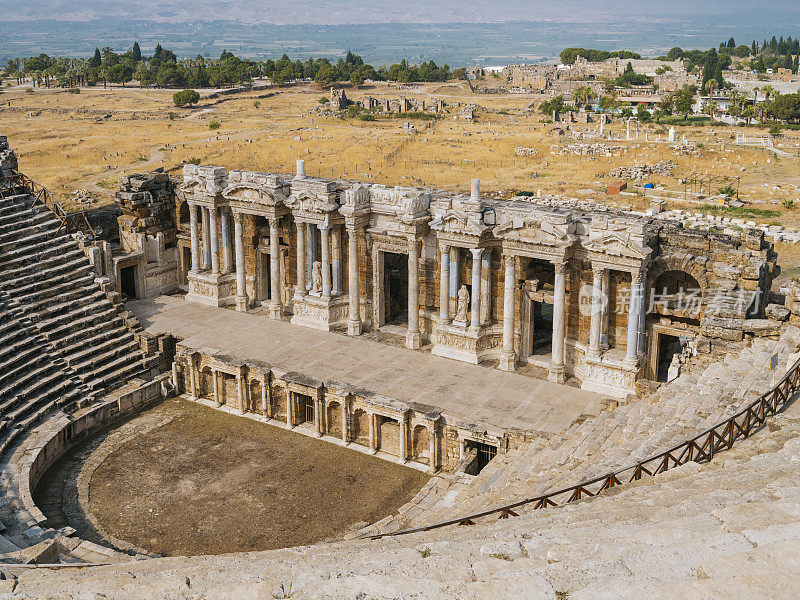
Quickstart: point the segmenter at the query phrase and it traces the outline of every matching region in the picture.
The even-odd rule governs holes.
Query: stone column
[[[332,286],[331,295],[338,296],[342,294],[341,241],[341,226],[334,226],[331,232],[331,259],[332,281]]]
[[[269,220],[270,238],[270,297],[269,314],[270,318],[280,320],[282,316],[281,291],[282,283],[280,279],[280,257],[279,242],[278,219],[274,217]]]
[[[647,302],[646,297],[647,293],[646,284],[646,278],[643,272],[642,276],[642,280],[640,284],[641,296],[640,300],[641,304],[641,309],[639,312],[639,325],[638,348],[639,354],[645,354],[645,345],[646,341],[645,336],[645,321],[647,309]]]
[[[196,272],[200,270],[200,249],[197,214],[198,207],[197,206],[189,204],[190,216],[190,236],[191,258],[191,270]]]
[[[609,347],[608,338],[609,316],[610,302],[608,301],[610,292],[610,270],[606,269],[603,273],[601,291],[601,295],[605,300],[602,305],[600,339],[600,349],[603,351],[608,350]]]
[[[626,362],[631,363],[635,365],[637,361],[637,353],[639,345],[639,338],[640,316],[644,310],[643,303],[643,285],[641,272],[634,272],[631,276],[631,285],[630,300],[628,310],[626,358]]]
[[[343,443],[347,444],[349,443],[348,426],[349,403],[347,398],[344,398],[341,404],[341,415],[342,422],[341,426],[342,430],[342,439]]]
[[[218,406],[221,406],[223,403],[220,396],[219,391],[217,370],[211,369],[212,375],[213,399]]]
[[[325,412],[325,406],[323,400],[319,398],[314,398],[314,422],[315,430],[317,437],[322,437],[324,428],[323,420]]]
[[[221,208],[221,215],[222,244],[223,250],[223,273],[230,273],[232,269],[232,260],[230,238],[230,229],[229,208]]]
[[[318,228],[321,233],[321,254],[322,276],[322,297],[327,298],[331,297],[331,274],[330,251],[330,226],[324,225],[318,225]]]
[[[294,392],[286,390],[286,413],[287,427],[291,429],[294,425]]]
[[[429,464],[431,472],[435,472],[437,468],[437,463],[436,450],[437,446],[436,433],[436,428],[434,423],[429,429],[430,436],[429,459]]]
[[[482,248],[471,249],[472,255],[471,310],[471,319],[470,326],[474,328],[480,327],[481,288],[481,256],[483,249]]]
[[[369,447],[371,452],[375,453],[377,452],[376,427],[375,421],[376,415],[373,413],[368,413],[369,419]]]
[[[480,319],[482,325],[489,323],[491,312],[491,250],[482,253],[481,270],[481,314]]]
[[[210,241],[210,249],[211,269],[213,274],[220,274],[219,256],[219,237],[217,217],[217,207],[212,207],[209,211]]]
[[[203,243],[203,256],[202,269],[206,270],[210,268],[211,264],[210,250],[211,246],[210,236],[209,213],[209,209],[205,207],[201,207],[202,213]]]
[[[362,332],[362,326],[360,316],[360,292],[358,258],[358,228],[352,227],[347,230],[348,236],[348,286],[349,304],[348,335],[353,336],[359,336]]]
[[[565,382],[565,359],[564,354],[566,325],[565,321],[566,313],[566,264],[560,262],[555,264],[553,322],[551,364],[548,377],[550,381],[561,383]]]
[[[316,259],[316,245],[315,241],[316,235],[316,228],[312,224],[308,224],[307,229],[306,242],[307,246],[306,255],[307,268],[306,279],[306,290],[310,291],[313,284],[313,264]]]
[[[246,312],[248,308],[249,302],[246,290],[245,271],[246,271],[245,262],[243,231],[243,214],[236,212],[234,215],[234,239],[235,249],[236,271],[237,290],[236,301],[236,310],[242,312]]]
[[[514,371],[516,367],[516,354],[514,348],[515,297],[516,279],[515,268],[516,256],[505,255],[504,291],[503,334],[503,348],[500,361],[499,368],[506,371]]]
[[[592,298],[591,311],[590,334],[589,352],[595,356],[599,356],[600,346],[600,339],[603,295],[602,297],[602,281],[604,269],[596,266],[593,270]]]
[[[406,347],[412,349],[419,349],[421,344],[421,336],[419,326],[419,243],[415,236],[409,239],[408,278],[408,330],[406,336]]]
[[[241,375],[237,375],[237,399],[239,411],[244,414],[246,412],[247,406],[246,391],[244,383],[244,377]]]
[[[440,305],[439,322],[443,324],[449,323],[449,311],[450,295],[449,291],[450,279],[450,263],[449,256],[450,248],[444,244],[440,250],[440,254],[441,258],[440,263]]]
[[[198,377],[194,363],[194,358],[189,358],[188,365],[188,373],[190,378],[191,394],[192,398],[196,400],[199,396],[198,385]]]
[[[266,375],[261,383],[261,393],[262,409],[265,417],[268,419],[272,418],[271,409],[271,405],[269,401],[269,381]]]
[[[403,462],[407,462],[409,458],[409,430],[408,415],[404,414],[401,418],[400,428],[401,430],[401,457],[400,457]]]
[[[451,250],[453,254],[450,261],[450,303],[454,311],[457,306],[457,299],[459,287],[459,277],[460,255],[461,249],[458,247],[453,247]]]
[[[296,246],[297,255],[296,259],[297,265],[297,279],[295,293],[295,297],[300,297],[306,293],[306,271],[305,267],[306,259],[306,223],[297,221],[296,226]]]

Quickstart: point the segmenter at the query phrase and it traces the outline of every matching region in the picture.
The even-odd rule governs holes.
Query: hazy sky
[[[256,23],[297,24],[305,23],[330,24],[385,22],[474,22],[555,20],[560,21],[616,21],[649,19],[682,21],[713,16],[732,25],[741,25],[751,19],[763,23],[772,21],[784,31],[800,27],[800,3],[796,0],[597,0],[593,1],[561,0],[402,0],[292,0],[31,0],[21,3],[16,0],[0,0],[0,12],[5,20],[51,19],[78,21],[111,17],[115,18],[172,21],[188,21],[230,19]]]

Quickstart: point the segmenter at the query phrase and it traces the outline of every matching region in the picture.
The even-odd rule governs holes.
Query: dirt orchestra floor
[[[90,482],[90,509],[105,531],[119,539],[163,555],[193,555],[262,550],[314,543],[342,534],[355,523],[376,521],[390,514],[413,497],[429,477],[424,473],[338,446],[182,400],[168,400],[142,417],[152,421],[154,410],[164,414],[166,423],[129,440],[110,454],[95,471]]]

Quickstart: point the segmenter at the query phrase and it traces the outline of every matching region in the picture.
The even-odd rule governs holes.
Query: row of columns
[[[327,428],[325,419],[327,404],[321,399],[312,397],[314,404],[314,427],[318,436],[323,436]],[[237,407],[241,413],[247,412],[249,390],[246,378],[242,374],[237,374]],[[368,411],[369,433],[369,449],[374,453],[378,453],[377,426],[377,419],[381,417],[396,420],[392,417],[386,417],[376,412]],[[286,401],[286,426],[293,429],[296,425],[296,414],[297,392],[287,390]],[[410,431],[408,417],[400,418],[402,448],[400,458],[404,461],[410,460],[410,448],[409,441]],[[200,398],[199,372],[191,365],[185,378],[192,398]],[[228,374],[211,368],[212,384],[212,399],[219,407],[225,403],[219,390],[220,382],[220,374]],[[430,437],[429,453],[431,470],[435,471],[438,465],[437,444],[435,427],[427,427]],[[349,409],[346,401],[341,404],[341,439],[345,444],[350,443],[348,420]],[[269,383],[265,380],[260,382],[262,396],[261,400],[265,415],[268,419],[273,417],[269,408]],[[173,363],[173,380],[177,385],[177,363]]]
[[[456,247],[452,264],[450,258],[451,250],[449,246],[443,245],[440,250],[440,303],[439,322],[444,323],[450,323],[450,303],[456,303],[460,284],[458,276],[460,259],[459,254],[460,248]],[[482,283],[482,270],[490,267],[489,263],[491,257],[489,253],[484,253],[484,248],[474,248],[470,250],[472,254],[471,285],[472,290],[470,300],[470,327],[480,327],[483,317],[483,303],[488,303],[488,288],[485,292]]]
[[[191,270],[196,272],[210,269],[213,274],[230,273],[232,269],[232,262],[230,240],[230,217],[228,208],[205,207],[189,204],[190,218],[190,244],[192,265]],[[200,236],[199,225],[202,221],[202,240]],[[220,236],[222,240],[222,253],[219,247]],[[198,220],[197,211],[201,211],[201,216]],[[220,258],[222,258],[222,266],[220,266]]]
[[[326,224],[316,224],[301,222],[297,222],[297,262],[298,266],[297,287],[298,293],[303,293],[312,289],[312,282],[313,264],[319,260],[322,267],[322,285],[321,296],[327,298],[343,294],[342,284],[341,243],[340,227]],[[320,257],[317,256],[317,235],[320,239]],[[299,266],[305,264],[305,269]]]
[[[549,379],[557,382],[563,382],[565,378],[566,301],[566,264],[562,262],[554,262],[554,284],[553,325],[551,343],[551,364],[549,374]],[[515,369],[516,363],[515,338],[514,334],[515,328],[516,256],[505,254],[504,260],[503,344],[500,365],[501,369],[510,371]]]

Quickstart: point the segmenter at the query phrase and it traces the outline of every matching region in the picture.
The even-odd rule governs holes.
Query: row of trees
[[[291,61],[285,53],[278,61],[269,60],[265,62],[263,74],[276,83],[282,83],[297,79],[314,79],[322,88],[338,82],[348,82],[357,87],[363,84],[366,80],[406,82],[445,81],[454,76],[459,76],[461,70],[451,71],[448,65],[438,66],[433,60],[416,65],[412,65],[405,59],[388,67],[381,65],[377,68],[365,63],[359,55],[348,52],[345,58],[332,63],[326,58]]]
[[[178,59],[175,53],[158,45],[152,57],[144,56],[137,41],[129,51],[117,54],[110,47],[96,48],[92,57],[81,59],[52,57],[45,54],[27,58],[17,58],[9,60],[4,70],[4,76],[16,78],[18,84],[29,78],[35,85],[71,87],[113,83],[124,84],[136,80],[140,85],[170,88],[195,88],[231,86],[251,81],[254,77],[265,76],[279,84],[298,79],[312,79],[325,88],[334,83],[348,81],[357,87],[369,79],[403,82],[431,81],[444,81],[454,76],[464,77],[463,69],[451,72],[449,65],[438,66],[433,60],[416,65],[409,64],[405,59],[388,67],[381,65],[376,69],[351,52],[334,64],[326,58],[291,61],[285,53],[280,60],[255,61],[240,58],[225,50],[217,60],[208,59],[199,55],[193,59]]]
[[[49,56],[45,54],[28,58],[17,58],[9,60],[4,70],[4,76],[16,78],[18,83],[30,78],[35,85],[49,87],[55,85],[63,87],[88,86],[96,85],[102,82],[104,86],[109,82],[123,84],[136,80],[143,86],[174,87],[221,87],[245,82],[260,74],[261,69],[258,63],[238,58],[228,51],[223,51],[219,59],[213,60],[198,56],[194,59],[178,60],[174,53],[158,45],[152,57],[143,57],[138,43],[134,43],[132,49],[124,53],[117,53],[108,47],[95,49],[93,56],[83,59]]]

